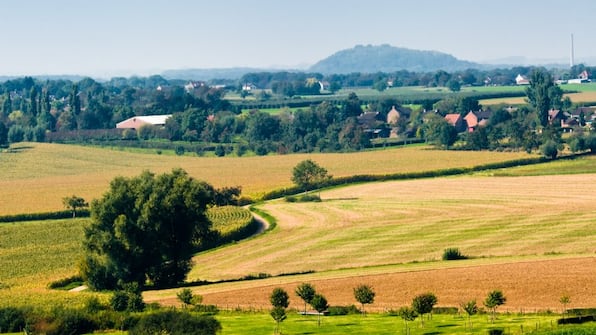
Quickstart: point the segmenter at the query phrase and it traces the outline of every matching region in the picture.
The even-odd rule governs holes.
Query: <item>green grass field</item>
[[[500,315],[494,324],[489,323],[487,315],[477,315],[471,318],[472,328],[467,327],[467,317],[455,315],[433,315],[432,320],[424,320],[424,327],[421,326],[420,319],[407,323],[411,335],[434,334],[486,334],[489,329],[499,328],[504,330],[508,334],[516,334],[527,333],[537,329],[552,329],[557,328],[555,316],[519,315]],[[325,316],[321,318],[321,326],[317,322],[317,316],[303,316],[290,312],[288,318],[281,323],[281,330],[283,334],[325,334],[332,335],[355,334],[375,334],[379,335],[390,334],[406,334],[406,324],[399,316],[390,316],[386,314],[369,314],[365,317],[361,315],[333,316]],[[276,324],[268,313],[232,313],[221,313],[215,317],[222,323],[222,335],[271,334]]]

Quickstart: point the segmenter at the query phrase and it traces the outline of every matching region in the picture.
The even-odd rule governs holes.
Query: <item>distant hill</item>
[[[232,68],[211,68],[199,69],[195,68],[191,69],[176,69],[163,71],[160,75],[167,79],[198,80],[227,79],[235,80],[240,78],[247,73],[262,72],[270,72],[275,70],[269,69],[265,69],[241,67],[236,67]]]
[[[390,72],[404,70],[415,72],[430,72],[439,70],[452,71],[462,70],[470,68],[482,68],[483,65],[467,61],[460,60],[448,54],[434,51],[427,51],[415,50],[390,46],[391,45],[383,45],[375,46],[369,45],[365,46],[359,45],[353,48],[340,51],[322,60],[310,67],[309,72],[319,72],[325,74],[337,73],[337,74],[357,72],[369,73],[380,72]]]

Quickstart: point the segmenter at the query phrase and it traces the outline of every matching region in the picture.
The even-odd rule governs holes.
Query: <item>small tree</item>
[[[177,295],[178,300],[180,300],[185,308],[190,305],[192,305],[193,299],[193,294],[191,289],[187,288],[185,288],[178,292]]]
[[[421,317],[421,323],[423,327],[424,325],[423,318],[424,320],[424,314],[431,313],[434,305],[437,303],[437,297],[432,293],[427,293],[416,296],[412,302],[412,307]]]
[[[311,300],[310,304],[318,313],[318,324],[320,327],[321,321],[321,314],[329,307],[328,302],[324,296],[320,294],[316,293],[315,294]]]
[[[86,202],[85,202],[84,198],[76,196],[77,195],[73,195],[69,197],[65,197],[61,200],[66,208],[71,210],[74,218],[76,217],[76,210],[82,208],[88,207],[90,205]]]
[[[364,307],[365,304],[370,304],[374,303],[375,293],[371,287],[366,285],[361,285],[355,288],[354,289],[354,295],[356,299],[362,306],[362,312],[365,316],[366,315]]]
[[[306,315],[306,310],[307,304],[311,303],[312,299],[316,293],[314,286],[309,283],[302,283],[297,287],[295,291],[296,295],[300,297],[304,302],[304,312]]]
[[[567,306],[571,301],[569,295],[563,295],[559,300],[559,301],[563,306],[563,315],[565,316],[567,313]]]
[[[478,310],[478,308],[476,300],[471,300],[467,302],[462,304],[461,307],[466,313],[468,316],[468,322],[470,329],[472,329],[471,316],[477,314]]]
[[[307,191],[312,187],[316,186],[316,185],[328,180],[331,178],[326,169],[320,166],[312,160],[308,159],[301,162],[296,165],[293,169],[292,181],[300,188]]]
[[[414,321],[417,316],[418,316],[415,310],[412,308],[406,306],[399,309],[398,314],[404,321],[405,323],[406,330],[406,334],[409,334],[408,321]]]
[[[278,334],[280,330],[280,323],[286,319],[286,314],[285,310],[289,305],[289,298],[288,294],[284,289],[280,288],[275,288],[272,292],[270,297],[270,301],[273,306],[273,308],[270,314],[276,323],[275,334]]]
[[[506,300],[506,298],[500,290],[495,290],[490,292],[489,293],[484,301],[484,305],[491,310],[491,321],[493,324],[496,316],[496,310],[498,306],[505,304]]]

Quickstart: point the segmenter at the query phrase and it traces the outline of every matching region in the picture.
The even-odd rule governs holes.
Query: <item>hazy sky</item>
[[[529,58],[568,59],[570,52],[570,34],[574,34],[576,59],[596,56],[596,0],[416,0],[412,1],[392,0],[243,0],[14,0],[1,3],[0,28],[1,34],[0,75],[47,74],[80,74],[102,76],[158,73],[165,69],[190,68],[253,67],[293,67],[310,65],[338,51],[360,44],[386,44],[414,49],[433,50],[449,53],[460,59],[480,62],[512,56],[524,56]]]

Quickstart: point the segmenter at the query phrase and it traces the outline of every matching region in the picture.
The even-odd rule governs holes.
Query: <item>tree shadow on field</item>
[[[446,324],[442,325],[437,325],[438,328],[456,327],[458,325],[454,324]]]
[[[7,153],[20,153],[28,150],[33,149],[33,146],[20,146],[18,147],[11,147],[4,149],[4,152]]]
[[[332,201],[344,201],[357,200],[360,198],[354,197],[344,197],[342,198],[325,198],[326,203],[327,202]]]
[[[443,334],[443,332],[426,332],[422,334],[426,335],[434,335]]]

